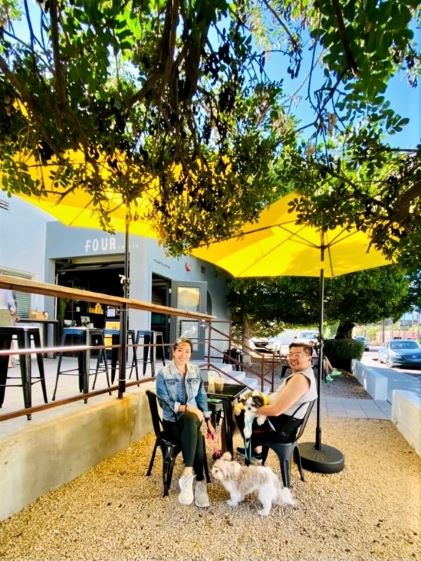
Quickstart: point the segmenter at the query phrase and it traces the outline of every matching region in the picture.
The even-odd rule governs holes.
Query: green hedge
[[[350,372],[351,370],[351,363],[352,359],[356,359],[360,360],[364,351],[364,343],[353,339],[326,339],[324,342],[324,355],[327,356],[333,367]]]

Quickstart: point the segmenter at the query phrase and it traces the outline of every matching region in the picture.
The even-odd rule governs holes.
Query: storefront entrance
[[[154,303],[190,311],[207,313],[208,307],[207,282],[199,282],[176,281],[157,275],[153,274],[152,279],[152,302]],[[160,314],[152,314],[152,321],[151,329],[155,331],[162,332],[166,343],[173,343],[177,338],[186,337],[191,339],[193,343],[193,353],[192,358],[196,360],[203,359],[205,348],[205,326],[201,321],[181,319]]]
[[[103,258],[88,258],[56,260],[56,283],[59,285],[102,293],[117,296],[123,296],[123,288],[121,282],[121,277],[124,273],[124,255],[114,255],[108,257],[106,262]],[[89,322],[96,328],[101,329],[105,327],[106,313],[102,306],[86,302],[59,299],[57,303],[57,317],[60,326],[82,325]]]
[[[106,259],[99,257],[64,259],[56,261],[56,283],[59,285],[123,297],[123,287],[121,283],[121,278],[124,273],[124,255],[110,255]],[[152,303],[191,311],[207,313],[208,307],[207,282],[198,282],[176,281],[153,273],[152,278]],[[194,349],[192,358],[198,360],[203,359],[205,348],[205,325],[196,320],[188,320],[152,312],[150,329],[155,332],[162,333],[162,341],[167,344],[171,343],[180,337],[187,337],[192,339]],[[65,326],[92,324],[94,328],[102,329],[106,327],[105,322],[111,318],[106,310],[99,304],[62,299],[57,301],[57,316],[60,332]],[[113,321],[119,321],[118,310],[113,309]],[[166,347],[166,358],[171,358],[170,348]],[[157,349],[157,357],[162,358],[162,349]]]

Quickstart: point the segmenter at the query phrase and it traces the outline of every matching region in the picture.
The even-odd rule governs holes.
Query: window
[[[24,318],[29,318],[29,312],[31,304],[31,294],[24,292],[14,291],[15,298],[17,307],[17,316]],[[32,274],[28,273],[19,272],[11,269],[2,268],[2,274],[13,276],[24,279],[32,279]]]

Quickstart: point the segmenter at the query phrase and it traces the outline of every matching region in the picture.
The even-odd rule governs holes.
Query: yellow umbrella
[[[150,178],[148,187],[141,196],[126,204],[121,194],[110,189],[105,191],[102,200],[97,202],[93,196],[81,187],[71,190],[65,187],[59,187],[52,181],[52,173],[58,170],[58,165],[54,160],[47,166],[43,166],[37,163],[32,156],[20,154],[19,159],[28,169],[33,179],[42,187],[41,194],[28,194],[21,192],[15,193],[16,196],[46,212],[68,226],[98,229],[105,229],[101,216],[106,216],[106,230],[125,232],[125,253],[123,287],[123,293],[125,298],[129,297],[128,260],[128,238],[130,233],[153,238],[159,238],[148,218],[156,195],[156,187],[154,179]],[[120,364],[119,397],[125,390],[125,380],[127,325],[128,310],[127,305],[123,305],[121,310],[120,323],[120,329],[122,345],[120,349]],[[67,154],[74,166],[87,165],[81,152],[74,151]],[[113,171],[104,160],[97,162],[101,175],[108,179],[112,178]],[[124,155],[119,155],[119,163],[124,167]],[[146,176],[142,181],[143,185],[149,181]]]
[[[289,203],[300,195],[290,193],[264,209],[256,223],[248,222],[243,226],[239,235],[226,240],[193,250],[192,255],[217,265],[229,272],[235,277],[319,276],[322,266],[325,278],[390,264],[383,254],[373,247],[369,249],[371,239],[367,233],[354,229],[348,230],[340,227],[327,231],[305,224],[298,224],[296,212],[288,213]]]
[[[127,205],[121,194],[111,189],[105,190],[103,198],[100,202],[82,187],[70,190],[66,187],[61,188],[54,184],[51,178],[58,167],[54,162],[46,166],[39,165],[33,158],[21,155],[21,160],[25,163],[32,178],[44,187],[40,195],[19,192],[15,195],[53,216],[67,226],[96,229],[104,229],[104,224],[101,220],[101,215],[107,215],[107,227],[108,231],[126,232],[129,224],[130,233],[148,237],[156,238],[157,234],[147,218],[152,208],[153,201],[157,193],[154,179],[150,177],[148,188],[143,192],[141,197],[136,198]],[[74,166],[86,165],[80,152],[72,152],[69,156]],[[111,176],[114,171],[104,162],[97,163],[101,173],[104,178]],[[144,178],[143,183],[148,182],[148,178]],[[125,162],[120,162],[123,166]]]
[[[93,197],[79,188],[66,195],[61,201],[62,194],[55,192],[51,192],[43,196],[29,195],[22,193],[15,193],[16,196],[46,212],[68,226],[95,229],[104,229],[100,216],[93,208]],[[147,218],[141,219],[140,216],[146,216],[148,198],[142,199],[142,207],[136,206],[134,211],[140,218],[131,219],[130,215],[134,213],[126,207],[118,194],[109,194],[105,203],[110,220],[107,229],[114,232],[125,232],[128,222],[130,233],[153,238],[158,237]]]
[[[290,193],[267,207],[261,213],[257,222],[247,222],[237,236],[193,250],[192,255],[217,265],[230,273],[237,278],[252,277],[307,276],[320,277],[320,308],[319,329],[320,333],[319,360],[317,383],[319,397],[321,388],[323,357],[324,287],[324,278],[391,264],[383,254],[370,245],[370,235],[354,228],[337,228],[330,230],[299,223],[295,212],[288,212],[291,201],[299,196],[295,193]],[[344,468],[344,455],[335,448],[321,443],[320,410],[320,399],[318,399],[315,443],[305,443],[300,445],[303,467],[312,471],[331,474]]]

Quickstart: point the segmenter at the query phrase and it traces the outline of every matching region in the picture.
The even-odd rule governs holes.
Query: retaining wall
[[[393,390],[392,397],[392,421],[405,438],[414,448],[418,455],[421,456],[421,398],[412,392],[403,390]]]
[[[415,450],[420,457],[421,455],[421,398],[413,392],[404,390],[393,390],[392,395],[392,421],[407,441]],[[373,399],[387,401],[388,391],[388,378],[371,368],[354,359],[352,366],[353,374]]]
[[[89,404],[88,408],[26,428],[0,441],[0,520],[4,519],[20,510],[45,493],[70,481],[101,461],[123,450],[153,430],[146,395],[143,391],[96,405]]]
[[[376,400],[387,401],[387,396],[388,378],[377,372],[376,370],[365,365],[359,361],[353,359],[352,369],[355,377],[371,397]]]

